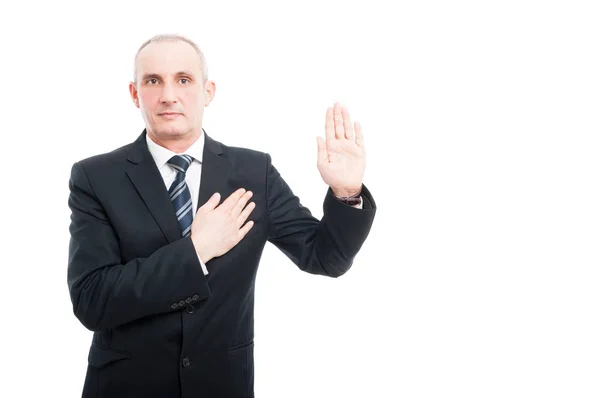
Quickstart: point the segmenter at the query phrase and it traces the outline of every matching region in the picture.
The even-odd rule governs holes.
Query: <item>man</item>
[[[318,138],[318,170],[329,187],[324,202],[322,220],[316,220],[293,193],[272,164],[269,154],[225,145],[208,136],[202,127],[203,111],[215,95],[215,84],[207,78],[206,61],[196,45],[182,36],[157,36],[142,45],[135,59],[134,81],[130,85],[131,96],[147,125],[136,141],[113,151],[76,162],[71,170],[69,205],[71,212],[68,282],[74,313],[84,326],[93,332],[83,397],[253,397],[253,314],[255,277],[262,251],[267,241],[279,248],[303,271],[337,278],[347,271],[369,232],[375,215],[375,201],[362,181],[365,167],[365,152],[360,125],[352,125],[348,112],[337,103],[326,111],[326,140]]]

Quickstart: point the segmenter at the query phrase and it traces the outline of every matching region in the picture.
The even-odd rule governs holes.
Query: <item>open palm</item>
[[[321,137],[317,137],[318,151],[318,159],[317,163],[318,169],[325,183],[331,187],[333,192],[337,196],[351,196],[361,190],[366,164],[365,149],[361,126],[358,122],[352,124],[350,116],[346,108],[341,107],[339,103],[335,103],[333,108],[329,107],[326,112],[325,135],[325,140]]]

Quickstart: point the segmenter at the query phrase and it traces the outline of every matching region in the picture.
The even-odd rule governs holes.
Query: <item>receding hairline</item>
[[[152,43],[156,42],[179,41],[187,43],[194,48],[200,59],[203,80],[206,81],[208,78],[208,70],[206,60],[204,55],[199,46],[192,40],[182,35],[176,34],[158,34],[145,41],[139,48],[134,58],[134,73],[133,80],[137,85],[137,67],[138,57],[141,51],[147,46]]]

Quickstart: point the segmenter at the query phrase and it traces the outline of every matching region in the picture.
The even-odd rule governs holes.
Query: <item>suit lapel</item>
[[[163,180],[149,151],[148,150],[145,136],[146,132],[145,129],[141,136],[134,142],[132,150],[127,159],[135,165],[127,171],[128,176],[148,208],[163,233],[169,242],[173,242],[181,238],[181,230],[176,218],[174,210]]]
[[[230,163],[223,152],[221,144],[211,138],[204,132],[205,136],[205,142],[204,146],[200,186],[198,201],[198,208],[204,204],[215,192],[219,192],[221,196],[221,202],[225,199],[224,195],[227,193],[224,191],[230,172]]]
[[[127,160],[134,164],[126,173],[151,213],[167,240],[173,242],[181,238],[181,231],[173,207],[163,180],[147,147],[146,138],[146,130],[135,140]],[[205,137],[201,174],[201,178],[197,209],[201,206],[216,192],[221,193],[221,201],[225,199],[224,193],[230,170],[230,164],[223,152],[221,144],[209,137],[204,131]]]

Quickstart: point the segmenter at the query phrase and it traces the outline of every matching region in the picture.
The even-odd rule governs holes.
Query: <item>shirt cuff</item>
[[[208,271],[205,264],[204,264],[200,258],[199,254],[198,256],[198,259],[199,261],[204,274],[205,275],[209,274],[208,273]],[[362,205],[362,202],[361,203]]]
[[[359,204],[352,206],[358,209],[363,209],[363,198],[364,197],[360,196],[360,200]]]

